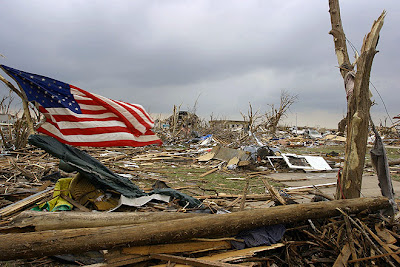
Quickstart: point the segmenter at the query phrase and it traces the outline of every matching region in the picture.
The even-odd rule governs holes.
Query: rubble
[[[166,266],[172,263],[199,266],[229,266],[233,265],[264,266],[344,266],[358,263],[362,266],[371,264],[396,266],[400,263],[397,256],[400,233],[397,219],[382,217],[379,211],[390,206],[388,199],[375,197],[335,201],[333,194],[324,190],[337,186],[331,179],[317,184],[308,178],[296,178],[296,173],[313,173],[335,177],[343,161],[343,137],[330,134],[316,139],[293,134],[289,131],[279,131],[274,139],[261,130],[250,135],[244,131],[218,131],[210,128],[196,133],[197,137],[178,131],[170,140],[166,134],[163,147],[101,149],[84,147],[81,152],[93,159],[83,158],[84,166],[66,157],[63,152],[53,144],[45,151],[31,145],[20,149],[8,149],[5,156],[0,157],[2,166],[0,182],[0,242],[3,264],[26,264],[58,266],[66,262],[100,266]],[[71,204],[70,211],[47,212],[29,211],[35,207],[47,203],[62,191],[55,190],[56,181],[67,178],[78,183],[80,174],[97,176],[87,180],[84,189],[94,185],[86,199],[72,190],[70,186],[66,189],[70,194],[59,194],[60,198]],[[246,238],[243,233],[269,225],[284,225],[285,231],[272,242],[267,232],[248,235],[256,240],[266,239],[254,247],[238,247]],[[296,179],[309,181],[308,185],[290,186]],[[291,183],[276,178],[276,174],[287,174]],[[307,150],[321,149],[328,146],[326,152],[306,153]],[[92,159],[99,162],[103,167],[87,165]],[[107,182],[112,176],[117,179],[112,186]],[[131,192],[142,192],[132,199]],[[72,165],[73,174],[68,172],[68,165]],[[103,169],[101,175],[95,168]],[[190,204],[190,199],[195,199],[195,204]]]

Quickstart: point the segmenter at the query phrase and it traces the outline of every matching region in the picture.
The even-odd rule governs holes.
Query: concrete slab
[[[273,173],[269,175],[270,178],[285,185],[287,187],[295,187],[302,186],[323,184],[330,183],[336,183],[337,179],[337,172],[327,172],[313,173],[293,172],[291,173]],[[362,197],[374,197],[381,196],[381,192],[378,183],[378,179],[376,175],[364,175],[362,183],[361,194]],[[334,197],[336,190],[336,186],[326,188],[320,188],[321,191],[329,196]],[[392,181],[395,193],[395,198],[400,192],[400,182]],[[305,202],[309,201],[309,198],[306,198],[299,202]]]

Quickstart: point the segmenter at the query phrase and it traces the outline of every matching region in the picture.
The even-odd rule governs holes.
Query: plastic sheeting
[[[115,174],[106,167],[99,161],[88,154],[72,146],[60,142],[53,137],[42,135],[30,135],[28,139],[29,143],[43,149],[48,153],[58,158],[68,165],[74,170],[85,176],[92,184],[102,189],[111,189],[129,198],[135,198],[149,195],[156,193],[171,196],[180,200],[178,204],[191,208],[195,208],[201,206],[201,201],[192,197],[170,188],[166,189],[156,189],[148,194],[143,191],[137,186],[131,182],[128,178]]]
[[[387,158],[386,151],[383,144],[382,140],[378,132],[372,123],[372,128],[374,132],[375,136],[374,148],[370,150],[372,164],[376,170],[382,195],[388,198],[391,204],[392,208],[385,211],[386,215],[393,215],[398,209],[394,196],[394,192]]]
[[[270,245],[279,242],[282,238],[286,230],[285,226],[281,224],[276,224],[278,225],[273,225],[257,228],[239,233],[236,237],[236,239],[240,239],[244,242],[234,241],[231,242],[232,246],[238,249],[243,249],[247,247],[255,247],[265,245]]]
[[[89,181],[95,185],[99,185],[103,189],[108,189],[110,188],[128,197],[137,197],[147,195],[128,179],[114,173],[107,168],[99,161],[88,154],[72,146],[64,144],[49,136],[39,135],[30,135],[28,139],[29,143],[43,149],[48,153],[58,158],[89,179]]]

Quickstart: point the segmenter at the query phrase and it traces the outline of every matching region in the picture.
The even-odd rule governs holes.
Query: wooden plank
[[[239,158],[238,157],[234,157],[232,158],[228,161],[227,166],[232,165],[237,165],[239,161]]]
[[[60,193],[60,197],[67,201],[74,206],[80,210],[80,211],[85,212],[91,212],[91,210],[82,205],[78,202],[65,195],[61,194]]]
[[[212,169],[208,171],[207,172],[200,175],[199,177],[204,177],[212,173],[217,171],[218,169],[219,168],[215,168],[213,169]]]
[[[346,267],[347,265],[348,260],[351,254],[350,246],[347,242],[343,247],[341,251],[334,264],[333,263],[333,267]]]
[[[273,198],[275,198],[280,204],[285,205],[287,204],[285,199],[279,194],[278,190],[275,189],[267,180],[268,179],[261,179],[267,189]]]
[[[384,242],[366,225],[361,221],[359,221],[359,222],[365,230],[367,230],[370,235],[385,249],[388,253],[394,253],[390,247]],[[394,259],[400,264],[400,258],[397,254],[393,254],[390,256]]]
[[[397,251],[397,252],[381,254],[382,255],[376,255],[368,257],[355,259],[347,261],[349,262],[347,263],[355,263],[363,261],[371,260],[379,258],[384,257],[390,256],[395,254],[397,254],[395,255],[400,254],[400,251]]]
[[[370,237],[363,227],[359,225],[363,223],[358,219],[355,219],[360,223],[358,224],[354,219],[353,219],[346,213],[340,208],[335,208],[346,217],[348,218],[350,222],[354,225],[365,238],[365,239],[371,246],[370,251],[371,249],[371,255],[376,252],[380,254],[384,254],[378,247],[375,243]],[[396,265],[388,258],[390,257],[384,257],[384,259],[389,265],[394,267]]]
[[[357,252],[355,248],[355,243],[353,235],[351,226],[350,221],[348,218],[349,217],[344,216],[344,220],[345,222],[347,235],[348,241],[347,241],[349,245],[352,257],[352,259],[357,259]],[[355,264],[355,267],[359,267],[359,265],[357,264]]]
[[[105,262],[106,260],[106,264],[105,266],[109,267],[113,267],[124,266],[128,264],[133,264],[149,260],[152,258],[150,256],[136,255],[129,255],[121,254],[121,250],[109,250],[108,252],[104,254]]]
[[[263,246],[248,248],[240,250],[230,251],[213,255],[209,256],[202,257],[199,259],[201,259],[213,261],[219,260],[217,261],[231,261],[249,257],[254,255],[255,253],[265,251],[276,249],[285,246],[285,244],[281,243],[276,243],[278,244],[274,244],[267,246]]]
[[[47,189],[52,183],[52,182],[48,180],[46,181],[38,188],[37,187],[37,192],[41,192]]]
[[[184,266],[191,265],[191,266],[208,267],[235,267],[238,265],[229,264],[227,263],[215,262],[202,259],[198,259],[183,257],[171,255],[163,254],[153,254],[152,257],[156,259],[165,260],[171,262],[177,263],[184,264]]]
[[[148,255],[158,253],[172,253],[183,252],[204,251],[224,249],[231,249],[231,244],[227,241],[199,241],[195,242],[187,242],[171,244],[165,244],[144,246],[128,247],[122,249],[122,254],[127,254]]]
[[[197,160],[201,162],[205,161],[209,161],[210,160],[214,157],[215,153],[214,152],[211,152],[207,153],[198,157],[197,156]]]
[[[0,210],[0,218],[4,217],[9,216],[27,207],[31,206],[35,204],[44,198],[52,195],[54,187],[52,187],[45,190],[44,190],[26,198],[14,203],[7,206],[1,209]]]
[[[397,239],[390,233],[388,229],[379,227],[382,225],[380,223],[376,223],[378,224],[375,224],[375,229],[377,233],[378,236],[382,239],[388,244],[393,244],[397,242]]]
[[[286,246],[282,243],[279,243],[268,246],[264,246],[242,249],[243,250],[238,250],[230,251],[212,255],[210,256],[205,256],[197,258],[197,260],[203,260],[213,262],[226,262],[241,259],[250,257],[254,255],[255,253],[275,249]],[[177,267],[183,267],[188,265],[178,264],[174,266]],[[164,264],[160,265],[156,265],[157,267],[166,266],[168,266]]]
[[[243,190],[243,195],[241,199],[240,210],[241,211],[243,211],[245,208],[246,197],[247,195],[250,181],[249,177],[248,179],[247,177],[245,186]]]
[[[195,196],[195,198],[200,199],[211,199],[228,198],[233,198],[235,199],[239,197],[242,197],[242,195],[236,194],[230,194],[220,193],[217,195],[209,195]],[[263,200],[269,200],[272,198],[268,195],[264,194],[248,194],[247,197],[247,199],[258,200],[262,201]]]

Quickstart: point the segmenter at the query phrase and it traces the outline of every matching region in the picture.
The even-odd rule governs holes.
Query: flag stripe
[[[48,131],[52,132],[57,136],[64,136],[66,140],[66,141],[73,142],[88,142],[92,141],[99,142],[117,139],[114,137],[116,137],[115,133],[105,133],[97,134],[89,136],[85,135],[77,135],[65,136],[53,125],[49,123],[44,123],[38,130],[40,129],[44,131]],[[150,141],[159,140],[151,131],[147,131],[147,135],[143,135],[139,137],[137,137],[130,133],[123,132],[119,137],[119,138],[123,140],[127,140],[140,141],[138,140],[146,141]]]
[[[73,128],[71,124],[70,126],[72,127],[60,127],[59,123],[55,123],[50,121],[46,123],[50,124],[60,132],[61,134],[66,135],[85,135],[113,133],[117,132],[120,133],[130,133],[128,129],[126,127],[118,126],[103,126],[93,127],[83,128],[81,127],[77,128]],[[44,124],[40,127],[44,127],[45,124]]]
[[[78,119],[89,119],[95,121],[109,118],[117,120],[119,119],[117,115],[113,113],[108,112],[99,114],[78,114],[73,112],[68,109],[52,108],[48,108],[46,109],[42,107],[41,106],[39,111],[43,113],[47,113],[52,114],[53,117],[60,116],[60,118],[62,118],[61,116],[71,116],[69,117],[64,117],[64,119],[67,119],[71,117],[74,117]]]
[[[142,125],[147,125],[147,127],[152,127],[153,124],[151,122],[147,121],[147,122],[145,121],[146,117],[140,111],[140,109],[126,105],[126,103],[120,101],[110,100],[112,101],[120,106],[124,110],[134,117],[137,121],[139,123]],[[126,115],[129,117],[129,115],[125,114]]]
[[[154,126],[154,122],[147,113],[148,112],[145,112],[142,106],[138,105],[134,105],[127,103],[119,101],[117,102],[129,111],[129,109],[131,113],[139,115],[139,118],[138,118],[141,123],[144,123],[148,125],[148,127],[152,128]]]
[[[154,126],[154,121],[150,116],[144,109],[141,105],[137,105],[129,103],[124,102],[125,104],[134,108],[136,108],[141,111],[141,112],[149,122],[150,125]]]
[[[114,110],[114,112],[121,112],[122,116],[123,117],[128,119],[128,124],[132,125],[131,122],[133,122],[134,127],[140,129],[144,126],[143,130],[145,130],[154,127],[154,122],[147,113],[141,105],[137,105],[127,103],[120,101],[112,100],[99,95],[89,93],[77,87],[71,86],[71,90],[74,92],[76,90],[82,94],[86,94],[90,95],[93,99],[97,99],[99,102],[104,101],[101,106],[107,106]],[[89,104],[93,104],[94,101],[84,101],[83,103]],[[79,105],[83,101],[78,101]],[[82,110],[82,105],[81,108]]]
[[[81,101],[78,101],[79,107],[80,105],[81,110],[90,110],[103,111],[107,111],[107,109],[102,106],[94,105],[86,105],[81,103]]]
[[[59,121],[61,122],[57,122],[58,128],[61,129],[75,129],[79,128],[84,129],[93,128],[93,122],[91,121]],[[103,127],[124,127],[128,131],[125,126],[125,124],[121,121],[117,121],[113,120],[115,121],[97,121],[96,124],[96,128]],[[54,121],[53,124],[55,124]]]
[[[53,121],[58,123],[59,122],[65,121],[78,122],[80,121],[85,122],[92,122],[92,127],[96,127],[97,122],[102,121],[111,121],[109,122],[116,121],[123,121],[118,118],[112,117],[99,118],[95,119],[94,119],[90,117],[83,117],[79,116],[79,117],[71,115],[50,115]]]
[[[78,135],[65,137],[59,132],[53,129],[47,127],[43,128],[42,127],[37,130],[40,132],[46,134],[55,138],[61,142],[71,145],[80,146],[102,147],[113,146],[133,146],[133,147],[150,145],[152,144],[156,144],[160,145],[162,143],[160,139],[155,135],[143,135],[139,137],[130,134],[130,138],[117,138],[119,139],[112,138],[114,134],[109,134],[97,135],[95,139],[89,136],[84,136]]]
[[[119,116],[133,133],[138,136],[145,133],[147,129],[144,125],[139,123],[135,116],[131,116],[133,115],[125,109],[120,106],[121,105],[116,105],[114,101],[101,96],[89,93],[80,89],[76,87],[75,87],[70,86],[74,89],[84,93],[89,96],[97,102]]]

